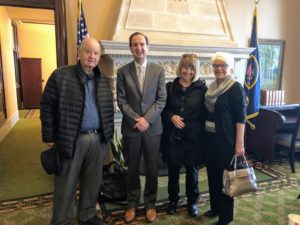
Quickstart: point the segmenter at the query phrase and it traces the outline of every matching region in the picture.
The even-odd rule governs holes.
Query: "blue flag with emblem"
[[[77,47],[78,49],[83,39],[89,36],[87,29],[87,27],[86,23],[83,9],[82,5],[82,1],[80,0],[78,2],[78,13],[77,30]]]
[[[260,105],[260,63],[258,47],[257,36],[257,3],[255,6],[253,20],[252,35],[251,33],[250,47],[256,48],[255,49],[250,55],[247,62],[247,68],[245,77],[244,88],[246,94],[247,102],[247,109],[246,111],[247,115],[246,120],[252,129],[255,129],[255,118],[258,114]]]

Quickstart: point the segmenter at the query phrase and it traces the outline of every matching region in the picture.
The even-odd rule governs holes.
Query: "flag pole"
[[[86,21],[84,16],[84,12],[82,4],[82,0],[78,0],[78,13],[77,30],[77,47],[78,49],[80,45],[84,38],[89,37],[89,35],[87,29]]]
[[[255,48],[248,58],[247,63],[247,68],[245,76],[244,88],[246,95],[247,102],[246,115],[247,113],[246,120],[247,124],[252,128],[250,129],[255,129],[255,117],[257,117],[259,113],[260,101],[260,63],[258,47],[257,36],[257,5],[260,0],[255,0],[255,6],[253,14],[252,29],[250,43],[250,47]]]

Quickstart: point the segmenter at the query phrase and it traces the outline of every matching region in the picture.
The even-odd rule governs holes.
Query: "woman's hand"
[[[171,120],[175,127],[180,129],[184,128],[185,124],[183,121],[184,119],[181,117],[177,115],[175,115],[171,117]]]
[[[245,153],[244,143],[242,142],[236,142],[235,147],[235,154],[238,156],[243,156]]]
[[[241,123],[236,123],[236,137],[235,150],[235,154],[239,156],[243,156],[245,154],[244,141],[244,135],[245,125]]]

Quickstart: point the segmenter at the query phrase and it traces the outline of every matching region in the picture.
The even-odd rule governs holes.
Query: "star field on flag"
[[[84,38],[89,37],[89,34],[88,34],[86,22],[83,9],[81,0],[79,0],[78,3],[78,14],[77,31],[77,47],[78,49],[81,43]]]

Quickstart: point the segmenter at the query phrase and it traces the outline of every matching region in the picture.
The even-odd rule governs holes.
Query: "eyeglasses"
[[[219,68],[223,69],[227,69],[228,65],[226,64],[212,64],[213,69],[218,69]]]

